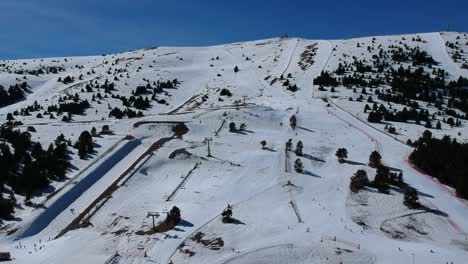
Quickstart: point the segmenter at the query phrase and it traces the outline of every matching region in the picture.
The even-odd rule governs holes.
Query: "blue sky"
[[[468,32],[468,0],[396,0],[388,1],[366,0],[288,0],[237,0],[233,1],[213,0],[106,0],[0,0],[0,59],[101,54],[155,46],[198,46],[275,37],[286,33],[292,36],[316,39],[331,39],[363,36],[438,31],[446,30],[449,26],[454,31]]]

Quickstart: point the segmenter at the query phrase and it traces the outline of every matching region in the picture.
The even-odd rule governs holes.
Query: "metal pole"
[[[155,229],[155,218],[158,218],[160,214],[157,212],[148,212],[147,217],[148,219],[148,217],[152,217],[153,229]]]
[[[206,137],[205,140],[207,143],[207,147],[208,155],[206,156],[211,157],[212,157],[211,154],[210,145],[210,141],[212,141],[212,138],[210,137]]]

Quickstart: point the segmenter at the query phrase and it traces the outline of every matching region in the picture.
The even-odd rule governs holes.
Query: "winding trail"
[[[336,104],[332,99],[327,101],[339,111],[345,114],[345,116],[341,115],[334,111],[326,108],[326,111],[348,125],[350,127],[362,133],[368,137],[374,145],[374,149],[377,150],[383,157],[384,155],[382,144],[375,134],[376,131],[387,139],[391,139],[392,142],[397,142],[399,146],[407,149],[404,153],[402,161],[408,171],[412,174],[418,175],[426,180],[429,180],[437,186],[438,190],[450,196],[463,205],[465,211],[467,207],[468,202],[456,196],[453,192],[430,176],[415,167],[408,159],[409,153],[412,148],[400,140],[360,119],[345,109]],[[449,215],[445,218],[452,227],[460,233],[464,233],[463,229]],[[434,203],[423,197],[421,199],[423,200],[435,210],[442,211]],[[326,63],[322,65],[322,71],[325,69],[332,54],[330,51]],[[319,99],[315,97],[315,88],[312,80],[311,86],[312,92],[312,98]],[[437,38],[442,39],[440,35],[436,36]],[[352,121],[353,120],[359,121],[357,123]],[[372,129],[370,130],[364,128],[366,127]],[[329,42],[332,47],[332,42]]]
[[[384,157],[384,154],[382,144],[378,138],[369,131],[367,131],[363,128],[353,124],[351,121],[344,118],[340,116],[332,110],[327,109],[328,112],[351,127],[366,135],[374,144],[376,150]],[[405,154],[402,162],[407,164],[406,169],[412,173],[423,177],[426,179],[431,177],[426,174],[423,174],[408,163],[407,154]],[[464,233],[463,229],[448,215],[445,219],[452,226],[455,231],[460,233]],[[424,197],[419,198],[426,203],[431,209],[444,212],[443,210],[428,199]],[[436,183],[440,190],[447,192],[447,188],[443,188],[441,184],[432,179],[431,182]],[[355,119],[353,115],[347,111],[343,109],[338,107],[337,109],[341,111],[351,117]],[[359,119],[360,123],[364,123],[368,127],[373,128]],[[405,144],[404,144],[406,148],[411,148]],[[395,140],[393,137],[389,137],[390,139]],[[383,135],[388,136],[384,132]],[[453,196],[453,192],[449,194]],[[382,133],[379,129],[377,131]],[[396,141],[400,143],[402,142]]]

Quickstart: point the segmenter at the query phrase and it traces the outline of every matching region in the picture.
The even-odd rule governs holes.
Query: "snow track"
[[[196,163],[194,167],[188,172],[186,176],[184,176],[182,180],[172,192],[167,198],[166,201],[167,202],[171,201],[177,193],[185,184],[189,179],[190,176],[192,175],[193,171],[197,169],[201,164],[199,161],[198,163]]]
[[[157,150],[161,147],[167,142],[174,138],[175,137],[163,138],[159,140],[153,144],[141,155],[110,185],[91,203],[78,216],[57,235],[57,238],[65,234],[69,231],[77,228],[89,225],[91,222],[91,218],[104,206],[107,201],[112,198],[112,195],[117,189],[126,184],[129,179],[150,159],[153,154],[153,152]]]
[[[438,189],[438,192],[442,191],[451,196],[455,197],[452,192],[448,191],[447,192],[447,188],[436,181],[431,177],[421,173],[408,163],[407,154],[405,154],[410,148],[403,143],[372,126],[355,117],[350,113],[342,108],[338,107],[341,111],[347,115],[347,116],[359,121],[359,122],[353,124],[351,120],[349,120],[330,111],[334,116],[346,123],[351,127],[363,133],[370,138],[375,145],[376,150],[381,153],[382,157],[389,155],[382,149],[382,145],[381,141],[383,141],[382,136],[387,141],[399,142],[399,146],[404,145],[405,152],[403,154],[403,159],[398,163],[405,165],[406,169],[409,169],[414,174],[419,175],[420,179],[422,175],[424,180],[429,179],[431,183],[435,183]],[[446,218],[447,221],[457,232],[464,233],[463,229],[454,220],[450,218],[450,213]],[[444,212],[444,207],[438,207],[435,203],[424,197],[419,198],[424,201],[428,206],[435,210]],[[378,135],[380,135],[380,140],[374,132],[378,132]],[[365,129],[366,126],[372,130],[370,131]],[[461,205],[465,206],[465,202],[460,202]],[[355,124],[361,124],[360,126],[356,126]],[[468,210],[467,206],[464,210]]]
[[[47,207],[39,216],[30,223],[26,225],[23,229],[18,231],[19,235],[17,235],[18,238],[22,238],[36,235],[46,228],[51,223],[52,223],[57,216],[65,212],[67,208],[71,205],[85,192],[106,174],[111,169],[118,163],[130,152],[138,146],[141,142],[137,138],[129,141],[116,151],[114,152],[102,162],[89,172],[86,177],[73,186],[68,185],[66,188],[62,189],[63,194],[53,201]]]

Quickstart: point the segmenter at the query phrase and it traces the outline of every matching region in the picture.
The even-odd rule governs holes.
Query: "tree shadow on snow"
[[[303,174],[306,175],[318,178],[322,178],[322,177],[311,172],[307,170],[305,170],[304,169]]]
[[[325,160],[315,157],[309,154],[304,153],[303,156],[304,158],[315,161],[322,162],[326,162]]]
[[[263,149],[271,152],[276,152],[278,151],[273,149],[266,147]]]
[[[236,131],[231,131],[231,133],[239,134],[243,135],[247,135],[247,133],[242,130],[234,130]]]
[[[56,191],[56,188],[54,186],[50,185],[45,188],[40,190],[41,191],[37,191],[32,194],[33,197],[40,197],[44,195],[45,194],[50,194]]]
[[[442,211],[435,209],[429,208],[423,205],[419,205],[421,206],[415,209],[417,209],[426,211],[426,212],[434,214],[440,216],[444,217],[448,217],[449,215],[446,213]]]
[[[307,128],[298,126],[298,128],[312,133],[314,133],[316,132],[312,130]]]
[[[69,171],[69,172],[78,170],[78,168],[72,164],[69,164],[68,168],[67,166],[67,171]]]
[[[406,189],[410,188],[410,186],[405,183],[403,187],[400,188],[395,186],[390,186],[390,189],[394,191],[399,193],[404,194]],[[435,197],[431,195],[417,190],[419,196],[422,196],[428,198],[433,198]]]
[[[352,165],[362,165],[363,166],[367,164],[363,163],[354,161],[346,160],[345,159],[345,163]]]
[[[246,225],[245,223],[237,219],[233,218],[232,218],[228,221],[222,223],[228,224],[241,225]]]
[[[193,227],[194,225],[190,222],[185,220],[181,220],[178,225],[178,226],[187,227]]]

